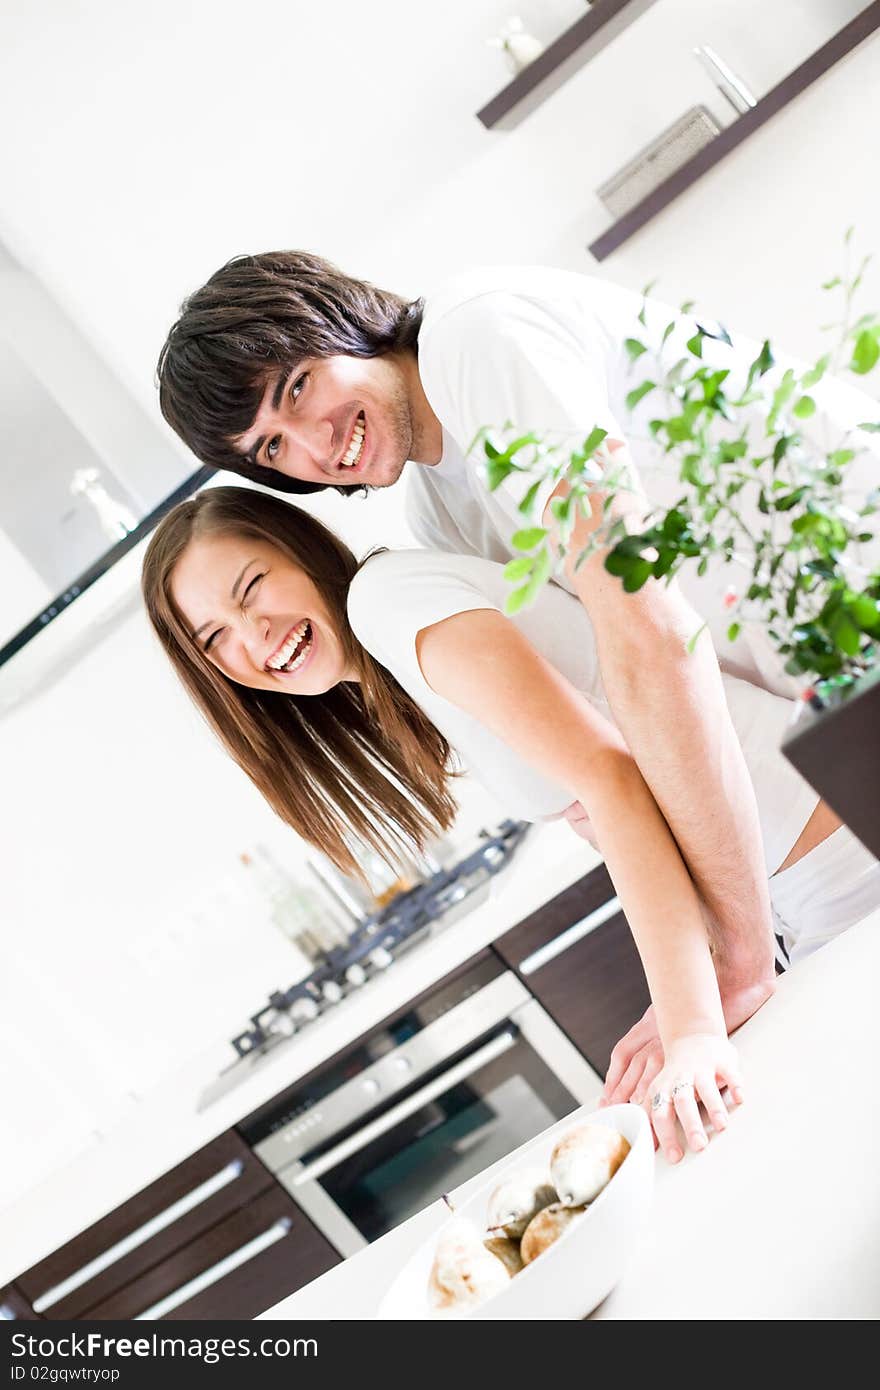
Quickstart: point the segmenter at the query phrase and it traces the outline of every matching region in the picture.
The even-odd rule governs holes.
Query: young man
[[[161,408],[165,417],[200,460],[285,492],[386,487],[407,475],[409,523],[425,546],[508,561],[512,535],[524,522],[517,508],[526,484],[509,479],[490,494],[473,440],[480,428],[511,425],[580,444],[596,424],[607,431],[606,447],[636,478],[647,469],[653,476],[652,496],[674,487],[622,403],[633,384],[624,339],[648,332],[658,338],[670,315],[661,307],[639,328],[640,298],[597,280],[551,269],[485,270],[461,277],[424,301],[411,302],[346,276],[319,258],[295,251],[232,260],[187,301],[163,348],[158,369]],[[728,1029],[746,1020],[773,992],[775,972],[767,873],[784,866],[766,863],[753,790],[724,699],[715,652],[705,636],[690,655],[685,646],[702,622],[678,586],[653,582],[629,596],[596,557],[557,579],[579,595],[596,634],[604,688],[612,713],[674,834],[704,901]],[[615,1049],[605,1091],[609,1099],[641,1098],[660,1060],[651,1010]],[[745,647],[725,651],[735,673],[757,675],[757,664]],[[819,812],[803,833],[816,844],[831,831]],[[582,520],[573,553],[600,516],[601,494],[595,494],[593,520]],[[636,488],[617,508],[643,510],[644,500]],[[744,343],[734,353],[745,371],[757,349]],[[552,525],[550,487],[538,501],[546,525]],[[705,615],[712,613],[712,594],[698,596]],[[671,342],[695,332],[693,322],[678,329]],[[717,602],[717,632],[725,615]]]

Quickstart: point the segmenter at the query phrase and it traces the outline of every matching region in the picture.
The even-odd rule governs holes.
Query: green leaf
[[[625,399],[626,406],[629,410],[633,410],[645,396],[655,389],[656,383],[652,381],[645,381],[638,387],[628,393]]]
[[[514,549],[525,551],[532,550],[546,538],[547,530],[543,527],[531,527],[519,530],[512,535],[511,543]]]
[[[532,445],[537,445],[541,442],[538,436],[532,432],[528,432],[513,440],[506,448],[505,453],[506,457],[511,457],[525,447]]]
[[[530,576],[525,583],[509,595],[505,604],[505,612],[512,617],[523,608],[532,604],[552,573],[552,558],[548,547],[544,546],[534,559],[534,567]]]
[[[581,449],[584,455],[588,456],[592,455],[601,444],[607,436],[608,431],[600,427],[595,426],[582,444]]]
[[[775,424],[778,414],[788,402],[795,391],[796,383],[795,374],[791,369],[787,369],[784,374],[782,380],[774,393],[770,411],[768,415],[768,433],[775,428]]]
[[[665,344],[674,331],[676,324],[676,320],[671,320],[665,327],[661,340],[661,349]]]
[[[859,333],[855,341],[850,367],[853,372],[860,375],[864,375],[871,371],[880,357],[880,336],[877,331],[866,329]]]
[[[842,449],[831,452],[828,456],[828,462],[835,468],[840,468],[844,467],[852,461],[856,456],[856,451],[851,449]]]
[[[512,560],[505,565],[503,572],[504,578],[511,582],[523,579],[531,574],[534,564],[534,558],[530,556],[521,556]]]
[[[741,626],[739,622],[734,622],[727,628],[727,640],[730,642],[734,642],[740,634]]]
[[[513,471],[519,471],[514,463],[500,455],[487,462],[486,469],[489,489],[494,492]]]
[[[702,323],[698,323],[699,332],[704,336],[712,339],[732,346],[732,340],[726,328],[720,322],[714,322],[710,327]]]
[[[839,609],[831,618],[828,623],[828,630],[837,647],[848,655],[853,656],[858,652],[861,645],[861,634],[859,629],[845,611]]]
[[[793,533],[804,535],[821,531],[827,527],[827,518],[817,513],[809,512],[796,518],[792,524]]]
[[[702,633],[707,628],[707,624],[705,621],[691,637],[686,644],[686,648],[689,654],[693,654],[698,640]]]
[[[702,349],[703,333],[699,329],[686,343],[687,348],[691,354],[702,359]]]
[[[646,345],[636,338],[629,337],[624,340],[624,347],[631,361],[635,361],[636,359],[647,351]]]
[[[840,276],[835,276],[831,279],[822,283],[821,288],[824,290],[831,290],[839,286],[843,283]]]
[[[653,572],[652,562],[644,559],[638,559],[633,562],[623,579],[623,587],[626,593],[637,592],[651,576]]]
[[[823,377],[829,366],[831,361],[831,354],[826,354],[819,358],[813,367],[804,376],[800,384],[804,390],[808,390],[817,383]]]
[[[776,498],[774,503],[775,509],[779,512],[785,512],[791,510],[804,496],[808,490],[806,486],[802,486],[783,496]]]
[[[492,460],[497,458],[500,452],[488,437],[484,438],[483,443],[484,451],[487,459]]]
[[[675,443],[680,443],[693,438],[692,421],[685,415],[673,417],[666,422],[666,430],[668,438]]]
[[[748,397],[754,382],[757,378],[763,376],[776,363],[769,340],[765,340],[759,354],[749,366],[744,397]]]
[[[846,600],[845,604],[846,610],[855,623],[864,631],[872,635],[880,634],[880,606],[876,600],[867,595],[861,594]]]
[[[796,440],[798,436],[792,435],[781,435],[775,444],[772,457],[774,465],[778,465],[790,447]]]
[[[533,508],[535,500],[544,480],[540,478],[531,484],[518,505],[518,511],[525,516],[529,516]]]
[[[666,547],[659,550],[657,559],[653,562],[652,571],[655,578],[663,578],[671,569],[677,557],[674,547]]]
[[[793,408],[793,412],[794,416],[800,419],[805,419],[810,417],[816,412],[816,404],[814,398],[808,395],[802,395],[797,401]]]
[[[880,433],[880,422],[862,422],[857,427],[859,430],[870,433]]]
[[[514,616],[531,600],[530,583],[527,582],[517,589],[513,590],[508,596],[505,602],[505,613],[509,616]]]
[[[695,306],[695,300],[684,300],[680,306],[680,313],[689,315]]]

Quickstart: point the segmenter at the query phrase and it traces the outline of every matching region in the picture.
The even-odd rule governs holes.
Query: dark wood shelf
[[[708,144],[590,244],[588,250],[600,262],[619,247],[759,128],[789,104],[880,27],[880,0],[874,1],[761,99],[746,113],[736,119]]]
[[[596,0],[591,9],[572,25],[476,114],[486,128],[511,128],[516,125],[650,7],[656,0]]]

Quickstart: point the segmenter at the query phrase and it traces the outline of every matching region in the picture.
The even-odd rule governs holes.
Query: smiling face
[[[391,353],[369,358],[338,355],[322,359],[307,359],[268,383],[251,428],[230,443],[248,461],[306,482],[324,485],[386,487],[397,481],[408,458],[418,458],[424,450],[424,404],[414,357]]]
[[[239,535],[221,534],[196,537],[187,545],[173,570],[170,592],[195,646],[203,651],[212,664],[232,681],[251,688],[298,695],[321,695],[343,680],[357,680],[357,672],[351,667],[329,611],[314,581],[280,549],[265,541]]]

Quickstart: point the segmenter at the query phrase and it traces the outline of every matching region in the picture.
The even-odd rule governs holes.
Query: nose
[[[245,611],[242,615],[241,634],[241,641],[249,659],[256,668],[262,670],[272,651],[270,636],[270,627],[268,619]]]
[[[330,461],[334,455],[334,430],[332,421],[323,416],[301,414],[296,419],[287,422],[293,442],[308,454],[312,462],[320,464]]]

